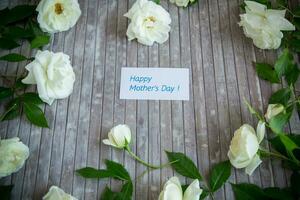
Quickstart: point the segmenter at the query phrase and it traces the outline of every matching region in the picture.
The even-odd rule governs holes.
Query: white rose
[[[43,198],[43,200],[77,200],[76,198],[66,193],[61,189],[56,186],[51,186],[51,187],[48,192]]]
[[[246,36],[252,39],[255,46],[262,49],[275,49],[279,48],[283,34],[281,31],[290,31],[295,30],[294,25],[289,22],[285,17],[285,10],[278,10],[268,9],[265,5],[252,1],[245,1],[246,5],[245,9],[247,13],[240,15],[241,19],[239,25],[243,27],[244,32]]]
[[[55,99],[62,99],[67,97],[71,94],[73,90],[73,86],[75,79],[75,75],[71,66],[69,56],[63,53],[56,53],[52,52],[45,50],[47,51],[38,51],[35,57],[35,60],[28,64],[25,68],[29,71],[28,76],[21,81],[26,84],[37,84],[37,88],[40,98],[45,102],[51,105]]]
[[[6,139],[0,140],[0,178],[3,177],[11,175],[13,173],[18,171],[24,164],[29,155],[29,149],[26,145],[22,143],[18,137],[14,137],[16,138]]]
[[[202,190],[199,186],[199,181],[196,179],[190,184],[183,194],[182,188],[178,178],[176,177],[172,177],[165,183],[164,187],[159,196],[159,199],[157,200],[199,200],[202,192]]]
[[[103,142],[104,144],[112,146],[118,148],[122,148],[127,147],[125,146],[131,142],[131,133],[130,129],[127,125],[123,124],[122,125],[118,125],[114,127],[109,131],[108,135],[108,139],[104,139]]]
[[[251,125],[245,124],[235,131],[233,139],[232,139],[228,153],[228,156],[232,165],[236,168],[245,168],[246,173],[250,175],[253,173],[253,172],[259,165],[262,162],[257,154],[259,147],[259,145],[263,139],[266,131],[265,122],[260,121],[257,126],[257,136],[255,131]]]
[[[170,0],[171,3],[175,3],[177,6],[184,7],[188,7],[186,6],[190,3],[192,3],[196,0]]]
[[[137,38],[138,42],[142,43],[142,44],[151,46],[154,42],[163,43],[168,40],[170,28],[171,19],[169,14],[164,8],[157,4],[152,1],[144,0],[137,0],[132,7],[124,16],[128,17],[131,21],[128,27],[127,32],[127,36],[130,41]]]
[[[37,20],[42,30],[49,33],[54,33],[68,30],[69,29],[75,25],[81,14],[81,11],[78,3],[77,0],[41,0],[37,7],[38,15]]]
[[[269,122],[271,119],[273,117],[284,111],[284,106],[280,104],[269,104],[267,110],[267,111],[265,115],[266,120]]]

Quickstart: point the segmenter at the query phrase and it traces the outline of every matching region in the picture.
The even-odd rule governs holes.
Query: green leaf
[[[27,103],[31,103],[37,105],[45,104],[44,103],[40,98],[38,94],[36,93],[28,92],[30,93],[25,93],[22,95],[21,96],[22,100]]]
[[[288,85],[294,85],[298,79],[299,75],[300,75],[300,71],[297,65],[298,64],[293,64],[295,65],[292,65],[291,69],[287,72],[285,76],[285,80],[287,81]]]
[[[119,200],[119,193],[117,193],[113,192],[110,188],[106,187],[105,188],[100,198],[100,200]]]
[[[287,157],[289,156],[283,143],[281,139],[280,140],[280,135],[279,135],[275,137],[269,140],[269,141],[274,149],[281,154]],[[300,135],[290,134],[285,136],[288,137],[292,142],[298,146],[300,146]]]
[[[122,187],[121,192],[113,192],[110,188],[106,187],[103,192],[101,196],[100,200],[131,200],[133,191],[133,186],[131,181],[126,181],[124,185]]]
[[[300,148],[299,148],[292,150],[292,153],[296,159],[300,162]]]
[[[258,75],[260,78],[271,82],[272,83],[280,83],[280,80],[277,74],[277,73],[271,65],[264,63],[257,63],[255,64],[256,68],[256,71]]]
[[[122,200],[131,200],[133,191],[133,185],[131,181],[127,181],[122,187],[121,192],[120,191],[122,198]]]
[[[290,178],[291,184],[291,188],[293,193],[298,197],[300,197],[300,176],[299,172],[295,171],[294,171],[291,176],[291,180]]]
[[[18,62],[23,61],[28,59],[24,56],[19,54],[13,53],[11,53],[0,57],[0,60],[2,60],[10,62]]]
[[[1,186],[0,187],[0,192],[1,200],[10,200],[11,198],[11,192],[13,188],[13,185],[3,185]]]
[[[255,185],[246,183],[243,183],[239,184],[231,184],[232,186],[235,197],[236,200],[266,200],[266,197],[262,189]]]
[[[9,97],[13,96],[13,92],[10,88],[0,87],[0,101]]]
[[[1,121],[10,120],[20,115],[20,112],[21,108],[19,98],[16,98],[12,100],[8,103],[8,105],[7,109],[4,114],[1,115],[0,120]]]
[[[286,8],[287,4],[287,0],[276,0],[276,2],[278,5],[285,6]]]
[[[269,125],[271,129],[274,133],[279,134],[283,132],[283,129],[287,123],[288,123],[292,113],[290,112],[283,113],[283,112],[275,116],[270,119]]]
[[[282,167],[287,169],[292,170],[299,171],[300,170],[300,166],[294,162],[286,160],[283,160],[282,163]]]
[[[4,15],[3,13],[2,16],[0,24],[5,25],[12,23],[14,23],[29,17],[33,15],[35,12],[36,6],[32,5],[19,5],[9,10],[4,11]]]
[[[106,160],[105,163],[107,167],[107,170],[112,174],[114,178],[121,180],[124,180],[131,181],[131,180],[130,176],[128,172],[124,167],[124,166],[116,162],[110,160]]]
[[[47,44],[48,44],[50,40],[50,36],[46,35],[39,35],[41,36],[36,36],[31,42],[31,47],[32,49],[42,47]]]
[[[159,5],[160,4],[160,0],[153,0],[155,3]]]
[[[286,189],[281,189],[277,187],[271,187],[263,189],[264,193],[268,200],[294,200],[293,195],[292,197],[291,191],[290,191]]]
[[[21,45],[18,44],[18,43],[13,40],[6,38],[0,38],[0,48],[3,49],[10,50],[15,48]]]
[[[291,90],[288,88],[284,88],[282,89],[281,89],[272,94],[269,100],[269,104],[278,104],[287,105],[288,102],[291,96]]]
[[[276,72],[277,72],[278,76],[280,77],[284,75],[285,75],[289,68],[293,63],[293,56],[289,51],[288,49],[284,49],[282,53],[277,60],[274,67]]]
[[[177,152],[170,152],[166,151],[166,152],[169,162],[174,162],[170,165],[175,169],[175,171],[183,176],[188,177],[193,179],[197,179],[202,180],[202,177],[199,172],[196,166],[191,159],[186,156],[185,154]],[[178,161],[176,162],[174,161]]]
[[[291,139],[285,134],[279,134],[280,138],[281,141],[285,148],[288,155],[288,157],[290,157],[294,163],[298,165],[299,167],[300,165],[300,161],[298,160],[297,159],[294,154],[294,150],[299,149],[300,149],[300,147]]]
[[[210,192],[205,189],[204,188],[200,196],[200,200],[202,200],[206,198],[209,194],[209,193]]]
[[[34,37],[34,36],[31,32],[30,30],[22,28],[18,26],[9,26],[11,27],[6,27],[3,32],[2,35],[3,37],[14,40],[17,39],[21,39]]]
[[[231,174],[231,165],[229,161],[224,161],[220,163],[219,163],[212,168],[212,171],[210,177],[210,188],[212,192],[218,191],[217,190],[221,187],[222,187],[225,182],[227,181]]]
[[[289,38],[286,42],[288,45],[289,49],[297,53],[299,53],[300,51],[300,42],[299,38],[296,37],[299,37],[294,34],[293,35],[292,33],[291,38]],[[295,25],[299,26],[300,24],[297,25],[296,23]]]
[[[49,128],[48,123],[44,114],[42,110],[36,105],[32,103],[24,102],[23,103],[24,107],[24,111],[26,116],[29,121],[35,125],[39,126],[40,127],[45,127]]]
[[[26,84],[22,83],[22,81],[23,77],[21,77],[17,79],[14,85],[14,88],[19,90],[24,89],[25,89],[29,86]]]
[[[46,35],[48,35],[42,31],[39,25],[36,21],[30,20],[29,19],[28,26],[28,30],[30,31],[33,36]]]
[[[107,170],[100,169],[96,169],[91,167],[87,167],[83,168],[76,170],[76,174],[77,173],[81,176],[85,178],[95,178],[100,179],[104,178],[113,177],[113,175]]]

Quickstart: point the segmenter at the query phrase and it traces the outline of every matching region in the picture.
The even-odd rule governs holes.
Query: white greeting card
[[[143,68],[123,67],[121,73],[120,99],[130,99],[153,100],[189,100],[189,69],[185,68]]]

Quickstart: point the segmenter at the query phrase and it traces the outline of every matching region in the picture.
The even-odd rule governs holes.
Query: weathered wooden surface
[[[265,109],[271,92],[281,86],[273,86],[258,79],[252,65],[252,60],[273,62],[277,52],[264,52],[255,48],[249,40],[245,38],[237,24],[239,20],[239,0],[199,0],[199,3],[187,9],[178,8],[166,0],[162,0],[162,6],[170,12],[172,19],[172,29],[169,40],[165,44],[148,47],[132,42],[128,42],[126,38],[127,19],[123,15],[135,0],[80,0],[82,15],[76,26],[69,31],[55,35],[49,48],[54,52],[62,51],[70,55],[76,75],[76,80],[73,93],[68,99],[56,101],[51,107],[47,106],[44,108],[51,125],[51,129],[43,129],[30,125],[23,117],[7,122],[0,123],[0,138],[19,137],[30,149],[30,156],[24,167],[17,173],[2,180],[1,183],[14,184],[13,199],[40,199],[52,184],[59,186],[79,199],[93,200],[98,199],[105,185],[109,185],[114,189],[118,189],[121,184],[115,181],[98,181],[85,180],[75,175],[74,170],[85,166],[104,167],[103,160],[107,158],[123,163],[129,171],[133,179],[144,171],[145,167],[135,163],[124,151],[117,151],[102,144],[101,140],[107,137],[107,133],[112,126],[125,122],[131,127],[133,136],[132,148],[140,157],[154,164],[158,164],[167,162],[164,150],[170,150],[184,152],[196,162],[200,170],[206,175],[214,164],[227,158],[227,150],[234,131],[243,123],[255,124],[256,122],[243,103],[244,98],[250,102],[258,109]],[[147,101],[119,100],[120,72],[122,66],[137,67],[190,67],[191,75],[190,101]],[[234,170],[230,179],[231,182],[250,182],[264,186],[286,186],[288,173],[280,168],[278,162],[267,160],[249,178],[242,170]],[[134,199],[157,199],[160,190],[167,178],[174,174],[170,167],[150,173],[137,180],[135,184]],[[1,62],[0,74],[12,75],[21,74],[25,63],[15,64]],[[227,185],[216,194],[216,199],[234,199],[230,184]],[[30,51],[28,44],[24,42],[23,46],[13,51],[29,56],[35,53]],[[289,128],[294,132],[300,132],[299,118],[295,114]],[[24,3],[20,0],[1,0],[1,8]],[[1,55],[8,53],[1,51]],[[181,178],[183,182],[188,180]]]

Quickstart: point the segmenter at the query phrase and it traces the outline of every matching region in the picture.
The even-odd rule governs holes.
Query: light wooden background
[[[9,138],[17,136],[30,147],[30,156],[25,165],[19,172],[1,180],[1,183],[14,184],[13,199],[41,199],[51,185],[56,185],[81,200],[98,200],[105,185],[110,185],[113,190],[119,190],[120,182],[103,180],[99,181],[85,180],[74,173],[76,169],[87,166],[104,167],[103,159],[111,159],[123,163],[130,173],[133,179],[144,171],[145,167],[137,163],[122,151],[118,151],[102,144],[101,140],[107,137],[107,131],[116,124],[125,123],[130,126],[133,134],[132,149],[142,158],[154,164],[158,164],[167,162],[164,150],[184,152],[191,157],[206,177],[213,164],[226,159],[229,144],[234,131],[243,123],[255,124],[256,120],[251,116],[243,102],[243,97],[253,104],[255,108],[262,110],[266,108],[269,95],[281,85],[273,86],[258,79],[252,65],[252,61],[266,61],[272,63],[277,54],[271,51],[263,52],[254,47],[251,41],[245,38],[238,25],[240,9],[238,0],[203,0],[188,9],[181,9],[163,0],[160,4],[169,11],[172,19],[172,29],[169,40],[165,44],[146,47],[135,42],[128,42],[126,38],[127,20],[123,15],[133,4],[135,0],[80,0],[82,15],[76,26],[69,31],[54,35],[49,49],[56,52],[61,51],[70,55],[76,75],[74,90],[69,99],[55,101],[51,107],[44,107],[51,129],[43,129],[30,125],[23,116],[12,121],[0,123],[0,138]],[[122,66],[139,67],[188,67],[191,73],[190,101],[149,101],[119,100],[120,72]],[[229,182],[249,182],[264,186],[286,186],[289,174],[281,168],[278,161],[266,160],[250,178],[241,170],[234,170]],[[174,175],[170,167],[150,173],[135,181],[134,200],[156,199],[166,179]],[[13,64],[1,62],[0,73],[10,75],[21,74],[26,63]],[[232,190],[229,183],[215,194],[216,199],[233,199]],[[21,48],[12,51],[29,56],[36,53],[30,51],[28,43],[24,42]],[[1,0],[1,8],[28,2],[20,0]],[[299,120],[295,114],[289,127],[294,132],[300,132]],[[189,181],[181,178],[182,182]],[[8,53],[1,51],[1,55]]]

